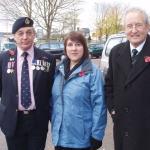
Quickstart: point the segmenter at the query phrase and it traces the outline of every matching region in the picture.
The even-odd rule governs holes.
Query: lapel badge
[[[15,62],[13,61],[9,61],[7,65],[7,73],[10,74],[8,73],[13,73],[14,72],[14,68]]]
[[[10,61],[14,61],[14,57],[10,57]]]

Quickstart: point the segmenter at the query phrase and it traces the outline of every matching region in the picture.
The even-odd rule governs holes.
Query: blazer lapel
[[[14,52],[14,72],[12,73],[12,77],[13,83],[16,93],[18,93],[18,87],[17,83],[18,85],[17,78],[17,50],[14,50],[15,54]],[[10,58],[9,57],[9,59],[10,59]],[[9,61],[9,60],[8,59],[8,61]]]
[[[146,56],[150,56],[150,48],[149,44],[150,42],[150,38],[148,37],[145,44],[143,48],[139,54],[137,61],[133,66],[129,74],[125,84],[126,85],[130,83],[132,81],[139,75],[143,72],[146,67],[150,65],[150,64],[149,62],[145,62],[145,58]]]

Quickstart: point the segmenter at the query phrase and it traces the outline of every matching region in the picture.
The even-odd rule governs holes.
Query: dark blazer
[[[109,67],[108,72],[106,76],[106,83],[105,88],[107,105],[113,119],[114,125],[114,132],[115,150],[150,150],[150,38],[148,35],[146,41],[142,50],[139,54],[136,62],[132,67],[131,62],[129,40],[125,43],[120,44],[114,47],[111,52],[109,60]],[[115,114],[111,113],[115,111]]]
[[[1,98],[0,109],[0,125],[1,129],[6,136],[13,136],[16,128],[17,120],[18,108],[18,104],[17,73],[17,50],[13,50],[15,51],[8,51],[0,54],[0,94]],[[42,60],[42,62],[50,63],[50,67],[43,71],[34,69],[33,72],[33,88],[35,101],[36,109],[36,115],[37,125],[39,128],[39,132],[47,132],[48,128],[49,114],[51,90],[52,87],[55,68],[56,62],[54,58],[52,56],[45,52],[36,48],[34,48],[34,60]],[[13,70],[13,73],[8,73],[8,63],[10,62],[14,62],[14,65],[12,66]]]

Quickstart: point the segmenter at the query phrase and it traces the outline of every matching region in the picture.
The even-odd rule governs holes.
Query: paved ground
[[[103,142],[103,147],[100,147],[102,148],[98,150],[114,150],[113,147],[112,128],[112,122],[108,114],[108,120],[105,136]],[[0,150],[7,150],[6,144],[4,136],[0,130]],[[50,133],[49,132],[48,136],[45,150],[53,150],[53,147],[51,143]],[[98,65],[99,65],[99,60],[97,59],[93,59],[93,62]]]
[[[106,132],[103,142],[103,147],[99,150],[113,150],[113,146],[112,135],[112,123],[110,117],[108,120],[107,129],[106,127]],[[0,150],[7,150],[6,144],[4,136],[0,130]],[[51,143],[50,132],[48,135],[47,142],[45,150],[53,150],[53,147]]]

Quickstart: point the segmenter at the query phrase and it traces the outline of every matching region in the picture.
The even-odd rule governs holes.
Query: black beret
[[[12,34],[15,34],[17,31],[18,30],[23,27],[33,27],[33,23],[34,23],[32,19],[28,17],[20,17],[22,18],[18,18],[14,23],[12,29]]]

